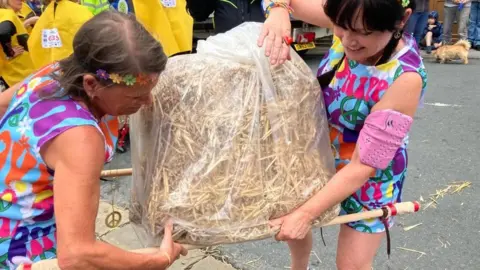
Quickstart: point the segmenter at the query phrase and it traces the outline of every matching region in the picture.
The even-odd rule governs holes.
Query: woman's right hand
[[[290,60],[290,46],[284,42],[284,37],[291,37],[291,27],[290,16],[287,10],[281,7],[271,8],[270,13],[263,26],[263,29],[257,42],[257,46],[261,47],[265,45],[265,52],[266,56],[270,58],[270,61],[272,65],[284,63],[287,59]]]
[[[168,221],[165,226],[164,233],[163,241],[162,241],[159,252],[160,252],[160,256],[168,256],[167,259],[169,260],[170,264],[177,260],[180,255],[186,256],[188,252],[186,248],[181,245],[177,243],[173,242],[172,238],[173,224],[171,221]]]

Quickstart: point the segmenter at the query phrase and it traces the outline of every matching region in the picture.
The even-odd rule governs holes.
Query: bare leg
[[[305,270],[308,268],[310,256],[312,248],[312,232],[309,232],[306,237],[302,240],[288,241],[288,245],[290,249],[291,257],[291,270]]]
[[[345,225],[341,225],[339,236],[337,251],[337,269],[342,270],[371,270],[374,258],[380,245],[386,233],[363,233],[355,230]]]
[[[426,37],[425,35],[426,46],[428,47],[432,46],[432,32],[427,32]]]

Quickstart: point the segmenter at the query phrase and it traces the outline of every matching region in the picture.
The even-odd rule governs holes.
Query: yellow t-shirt
[[[27,3],[23,2],[22,3],[22,8],[17,14],[21,21],[24,22],[29,15],[33,13],[34,16],[38,16],[37,15],[34,11]],[[32,26],[27,26],[29,27],[26,27],[27,32],[29,33],[31,32],[33,28]]]
[[[61,0],[56,3],[52,2],[48,5],[40,17],[32,31],[28,43],[32,59],[35,67],[37,69],[51,63],[65,58],[69,56],[73,53],[73,40],[76,33],[84,23],[94,16],[86,7],[85,7],[67,0]]]
[[[8,59],[3,50],[0,50],[0,75],[6,82],[10,87],[17,83],[21,81],[30,75],[34,71],[34,67],[32,61],[30,57],[30,53],[27,51],[11,59]],[[28,35],[27,31],[23,25],[22,21],[12,9],[0,9],[0,21],[11,21],[15,25],[17,32],[12,38],[12,47],[20,46],[19,39],[27,39]]]
[[[158,0],[132,0],[136,17],[153,36],[163,45],[165,53],[169,56],[181,52],[192,51],[193,29],[193,18],[187,13],[185,0],[176,0],[176,5],[173,7],[166,7]]]

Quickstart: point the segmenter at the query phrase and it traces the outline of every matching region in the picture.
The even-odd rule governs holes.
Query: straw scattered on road
[[[404,231],[408,231],[413,229],[417,227],[422,225],[424,223],[420,223],[410,226],[404,227]]]
[[[439,204],[438,201],[443,198],[447,195],[452,195],[457,194],[461,192],[467,188],[471,187],[472,183],[467,181],[463,181],[465,182],[454,182],[442,189],[437,189],[435,193],[430,195],[429,199],[430,201],[425,205],[424,210],[424,211],[429,208],[431,207],[435,208]],[[421,197],[420,200],[423,201],[423,197]]]
[[[425,252],[412,249],[401,247],[397,247],[397,249],[398,249],[410,252],[419,254],[419,257],[416,258],[419,259],[423,256],[428,254],[426,253]]]

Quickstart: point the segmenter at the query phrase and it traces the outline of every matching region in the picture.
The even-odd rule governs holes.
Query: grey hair
[[[58,82],[59,87],[47,95],[51,97],[58,97],[69,96],[81,99],[89,104],[89,98],[83,87],[83,77],[87,74],[95,75],[97,70],[104,70],[109,73],[115,73],[121,76],[145,74],[159,74],[165,69],[167,58],[161,45],[137,20],[134,16],[121,13],[117,11],[110,10],[98,14],[84,24],[75,35],[73,42],[73,54],[59,62],[59,68],[61,72],[52,73],[52,78]]]

